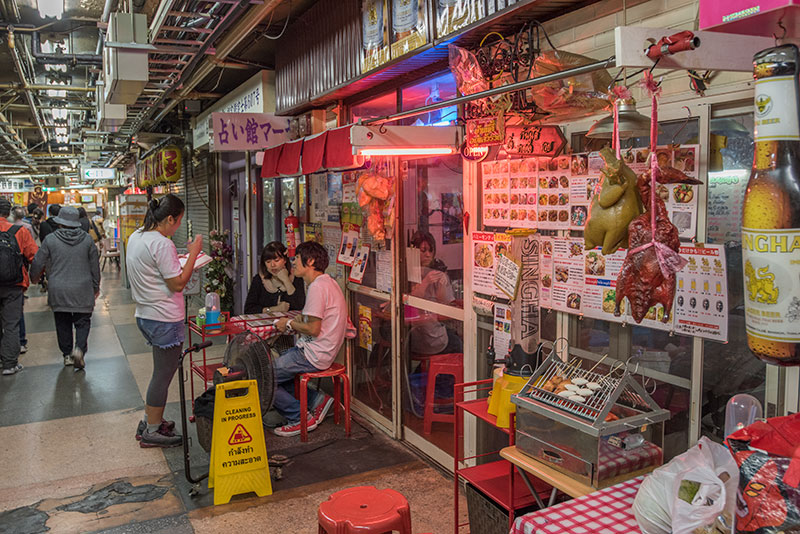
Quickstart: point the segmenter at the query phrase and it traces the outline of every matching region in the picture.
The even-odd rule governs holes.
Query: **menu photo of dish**
[[[570,156],[563,156],[548,161],[548,169],[545,173],[540,170],[538,178],[538,201],[539,229],[570,229]]]
[[[582,312],[588,317],[601,319],[609,321],[622,322],[625,309],[624,301],[621,306],[621,316],[617,318],[614,314],[616,303],[616,281],[627,253],[626,249],[620,249],[609,255],[601,255],[600,248],[584,251],[584,287]]]
[[[589,172],[589,154],[577,154],[572,156],[573,160],[572,167],[573,172],[569,182],[569,199],[570,211],[569,224],[571,229],[576,230],[584,230],[588,217],[590,205],[595,190],[602,176],[595,171]],[[581,173],[576,175],[574,171],[577,168]]]
[[[537,228],[537,220],[536,206],[537,198],[537,162],[535,158],[527,158],[529,159],[509,160],[510,188],[509,226],[516,228]]]
[[[552,308],[558,310],[576,314],[582,312],[582,306],[584,282],[584,242],[582,238],[554,238],[553,243],[553,275]]]
[[[544,308],[552,308],[553,274],[553,237],[545,236],[539,236],[539,247],[540,255],[539,259],[540,265],[540,306]]]
[[[483,211],[483,224],[489,226],[507,226],[510,220],[509,216],[510,204],[510,187],[509,164],[508,159],[499,161],[487,161],[482,163],[483,201],[482,205]]]
[[[687,184],[659,184],[657,192],[665,202],[670,219],[678,229],[680,238],[693,239],[696,235],[698,204],[698,188],[703,185]],[[672,151],[673,160],[671,165],[694,179],[698,177],[696,158],[699,151],[699,145],[684,145]]]
[[[475,292],[489,295],[493,295],[496,290],[494,283],[495,257],[495,234],[491,232],[472,232],[472,239],[473,281],[473,288]]]

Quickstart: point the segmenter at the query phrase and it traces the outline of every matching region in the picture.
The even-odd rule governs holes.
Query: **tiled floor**
[[[141,449],[133,437],[152,369],[151,353],[134,323],[134,306],[116,271],[110,265],[103,274],[102,294],[94,311],[85,373],[63,367],[56,341],[53,318],[44,295],[32,287],[25,305],[29,352],[19,358],[25,369],[17,375],[0,378],[0,438],[4,460],[0,474],[0,533],[81,532],[132,533],[136,532],[203,533],[251,532],[272,533],[316,533],[316,507],[334,491],[359,484],[393,488],[406,495],[411,505],[414,532],[452,532],[452,482],[397,444],[362,422],[354,421],[352,437],[346,439],[342,428],[329,419],[311,434],[308,444],[267,434],[267,449],[269,456],[283,455],[291,459],[280,480],[273,479],[274,494],[269,497],[237,496],[230,504],[212,507],[213,496],[203,482],[198,496],[190,496],[191,485],[186,481],[182,449]],[[190,455],[192,475],[206,472],[209,459],[194,438]],[[171,385],[166,415],[170,419],[181,419],[177,379]],[[209,353],[219,355],[225,350],[221,337]],[[194,377],[196,391],[202,390],[202,383]],[[194,436],[194,424],[188,430]]]

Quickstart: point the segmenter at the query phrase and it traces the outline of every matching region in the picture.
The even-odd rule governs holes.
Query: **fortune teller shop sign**
[[[560,154],[566,144],[566,139],[558,126],[550,125],[546,126],[532,125],[520,125],[518,126],[505,126],[505,134],[504,149],[509,155],[554,157]]]
[[[226,151],[237,151],[258,150],[277,145],[290,140],[289,133],[289,117],[279,117],[269,113],[221,113],[213,112],[211,116],[212,133],[210,149],[215,152]]]

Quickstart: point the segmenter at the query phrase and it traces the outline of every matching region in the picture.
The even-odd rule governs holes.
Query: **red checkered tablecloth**
[[[590,494],[516,518],[510,534],[641,534],[632,510],[633,502],[643,477],[638,477]]]
[[[290,311],[285,313],[273,313],[249,314],[231,317],[231,322],[236,321],[244,321],[248,329],[263,339],[268,339],[280,333],[274,325],[279,318],[288,317],[293,318],[300,315],[301,311]]]
[[[606,439],[600,441],[599,452],[600,458],[598,462],[599,466],[599,479],[603,480],[613,478],[652,466],[659,466],[663,463],[662,458],[662,449],[653,443],[646,442],[640,447],[632,449],[623,449],[610,445]]]

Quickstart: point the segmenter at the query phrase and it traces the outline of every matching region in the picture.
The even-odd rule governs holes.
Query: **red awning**
[[[282,149],[282,145],[277,145],[277,146],[265,149],[261,172],[261,178],[273,178],[278,176],[277,167]]]
[[[265,150],[261,178],[272,178],[282,176],[292,176],[317,172],[324,170],[341,170],[358,168],[364,164],[364,158],[353,156],[353,149],[350,138],[350,131],[352,124],[272,147]]]
[[[322,168],[325,152],[326,141],[328,132],[325,132],[304,138],[303,143],[301,167],[302,167],[302,174],[308,174],[316,172]]]
[[[295,176],[300,174],[300,160],[303,147],[303,139],[289,142],[283,144],[280,159],[278,162],[277,169],[278,174],[284,176]]]

